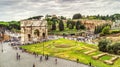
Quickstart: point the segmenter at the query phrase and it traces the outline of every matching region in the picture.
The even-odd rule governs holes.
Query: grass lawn
[[[109,65],[104,63],[103,60],[108,60],[112,57],[108,55],[104,56],[97,60],[92,59],[91,57],[95,55],[101,54],[103,52],[98,51],[98,50],[97,46],[91,44],[87,44],[82,42],[77,42],[72,40],[62,39],[57,39],[59,40],[54,40],[40,43],[36,44],[28,45],[20,46],[24,49],[28,49],[26,50],[30,52],[35,52],[39,54],[43,54],[43,44],[44,46],[44,53],[46,54],[50,54],[48,55],[53,56],[66,59],[69,60],[76,61],[77,57],[79,60],[79,62],[86,64],[90,64],[88,63],[91,62],[93,66],[100,67],[120,67],[120,59],[119,59],[116,61],[115,62],[113,65]],[[84,54],[84,52],[89,51],[94,49],[97,49],[97,51],[92,53],[88,55]]]
[[[109,60],[113,57],[112,56],[106,55],[100,58],[100,60],[104,61],[105,60]]]

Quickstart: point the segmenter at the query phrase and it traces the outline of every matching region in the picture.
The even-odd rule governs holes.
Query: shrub
[[[120,43],[115,43],[112,45],[114,54],[119,54],[120,56]]]
[[[100,51],[107,52],[109,44],[112,42],[109,40],[103,39],[105,40],[101,40],[98,45]]]
[[[109,34],[110,28],[110,26],[107,26],[103,28],[102,33],[105,34]]]
[[[120,30],[112,30],[111,29],[110,34],[113,34],[120,33]]]
[[[103,39],[105,40],[101,40],[98,45],[100,51],[106,52],[114,54],[116,54],[120,55],[120,43],[118,42],[111,45],[111,41],[109,40]]]

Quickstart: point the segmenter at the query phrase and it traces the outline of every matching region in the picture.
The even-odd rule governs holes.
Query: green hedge
[[[113,34],[120,33],[120,30],[112,30],[111,29],[110,34]]]

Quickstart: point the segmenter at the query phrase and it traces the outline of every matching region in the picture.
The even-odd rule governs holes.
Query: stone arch
[[[46,34],[44,33],[42,33],[42,37],[45,38],[46,36]]]
[[[34,36],[35,34],[38,38],[40,35],[40,33],[38,29],[34,30]]]
[[[32,35],[28,34],[28,41],[31,41],[31,36]]]

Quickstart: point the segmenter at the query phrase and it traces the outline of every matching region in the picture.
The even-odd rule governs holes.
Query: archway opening
[[[34,34],[38,36],[39,37],[40,36],[39,31],[37,28],[34,32]]]
[[[46,35],[45,34],[44,32],[42,35],[44,39]]]
[[[32,40],[31,39],[31,35],[29,33],[28,35],[28,41]]]

